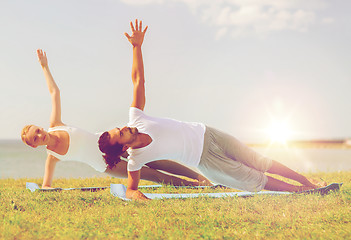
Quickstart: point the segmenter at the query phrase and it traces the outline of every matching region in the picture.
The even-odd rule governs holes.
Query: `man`
[[[143,61],[141,48],[147,28],[142,31],[142,21],[135,20],[135,28],[131,22],[132,36],[124,33],[133,47],[132,79],[133,83],[133,99],[129,113],[129,120],[128,127],[116,128],[102,134],[99,140],[99,149],[111,158],[117,158],[126,151],[129,153],[128,162],[128,175],[127,198],[138,200],[147,200],[146,196],[137,190],[140,178],[140,169],[144,164],[161,159],[175,159],[189,166],[197,167],[203,175],[212,181],[225,186],[248,191],[261,191],[262,189],[280,191],[287,191],[296,192],[319,187],[312,183],[305,177],[275,161],[264,157],[253,151],[233,137],[200,123],[189,123],[170,119],[150,117],[143,112],[145,104],[145,85]],[[265,175],[264,172],[276,174],[301,182],[302,186],[295,186]]]

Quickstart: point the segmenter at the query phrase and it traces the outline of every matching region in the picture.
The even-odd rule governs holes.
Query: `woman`
[[[38,48],[37,53],[39,62],[42,67],[48,88],[51,96],[52,110],[50,120],[50,128],[46,132],[43,128],[33,125],[28,125],[23,128],[21,136],[24,143],[34,148],[41,146],[46,146],[47,150],[47,158],[45,167],[45,171],[42,188],[51,188],[55,166],[59,160],[66,161],[77,161],[86,163],[99,172],[104,172],[111,176],[119,178],[127,178],[127,162],[123,160],[119,161],[114,167],[108,167],[103,158],[101,153],[98,148],[99,133],[94,134],[81,129],[65,125],[61,120],[61,108],[60,91],[53,78],[49,69],[46,53]],[[152,181],[158,183],[163,183],[177,185],[196,185],[203,184],[210,185],[209,181],[201,175],[173,161],[161,160],[152,163],[145,167],[141,171],[141,179]],[[169,173],[185,176],[197,181],[189,181],[170,175],[163,173],[157,170],[165,171]]]

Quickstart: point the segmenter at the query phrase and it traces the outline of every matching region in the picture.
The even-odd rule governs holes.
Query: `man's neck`
[[[134,145],[130,148],[135,149],[142,148],[148,146],[153,141],[151,137],[147,134],[141,133],[139,133],[136,140],[135,139],[135,144],[132,144]]]

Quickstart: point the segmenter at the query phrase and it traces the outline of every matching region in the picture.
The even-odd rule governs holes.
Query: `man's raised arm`
[[[132,33],[131,37],[127,32],[125,35],[128,39],[128,41],[132,44],[133,48],[133,56],[132,75],[132,79],[134,87],[133,88],[133,99],[131,107],[135,107],[141,110],[144,110],[145,102],[145,88],[144,84],[145,80],[144,77],[144,70],[142,54],[141,48],[147,28],[146,26],[142,32],[142,20],[138,24],[138,20],[135,20],[135,28],[132,22],[130,22]]]

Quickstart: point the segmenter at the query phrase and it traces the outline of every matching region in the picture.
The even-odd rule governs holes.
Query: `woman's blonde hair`
[[[26,133],[27,134],[30,128],[31,127],[35,125],[27,125],[24,127],[23,128],[21,132],[21,138],[24,143],[30,146],[33,146],[27,141],[26,137]]]

